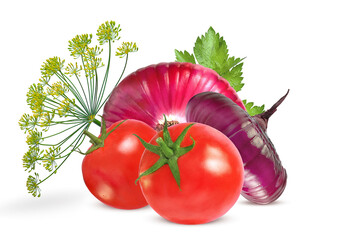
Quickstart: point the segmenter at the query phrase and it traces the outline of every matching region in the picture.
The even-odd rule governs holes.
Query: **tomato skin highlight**
[[[181,183],[181,191],[179,188],[172,174],[168,165],[165,165],[152,174],[144,176],[140,179],[141,189],[148,203],[159,215],[172,222],[184,224],[198,224],[210,222],[224,215],[235,203],[239,197],[242,188],[243,180],[243,165],[241,157],[237,149],[234,145],[224,134],[213,128],[203,124],[196,123],[190,128],[180,147],[186,147],[192,144],[191,136],[195,141],[195,145],[193,149],[178,159],[178,165],[180,173]],[[145,150],[140,163],[140,174],[148,169],[159,159],[158,155],[147,150]],[[183,130],[190,123],[183,123],[167,128],[173,141],[178,137]],[[149,143],[156,145],[156,140],[160,135],[162,138],[162,132],[157,133]]]
[[[148,205],[141,191],[140,186],[135,184],[138,174],[141,156],[144,151],[143,146],[134,134],[136,134],[148,141],[156,134],[156,131],[145,123],[137,120],[129,119],[116,128],[105,140],[104,147],[101,147],[86,155],[82,164],[82,170],[84,182],[91,193],[100,201],[110,206],[121,209],[136,209]],[[118,121],[106,130],[108,132],[123,121]]]

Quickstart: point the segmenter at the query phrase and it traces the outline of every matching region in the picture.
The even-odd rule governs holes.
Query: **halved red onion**
[[[268,120],[278,107],[284,100],[289,92],[270,108],[263,113],[255,116],[251,116],[228,98],[220,94],[213,92],[206,92],[195,95],[188,103],[186,109],[186,117],[188,121],[202,123],[210,126],[222,132],[232,141],[239,151],[244,164],[244,182],[241,194],[251,202],[259,204],[268,204],[278,199],[285,189],[287,180],[287,175],[286,171],[282,165],[278,154],[272,142],[266,132]]]
[[[221,93],[229,98],[244,110],[245,108],[241,100],[235,91],[225,79],[218,75],[215,71],[197,64],[174,62],[168,63],[161,63],[142,68],[132,73],[122,80],[118,86],[113,91],[109,99],[105,105],[103,116],[108,127],[117,121],[124,119],[136,119],[144,122],[156,129],[159,125],[164,123],[164,113],[168,121],[181,122],[187,122],[185,116],[185,109],[190,98],[199,93],[208,91]]]

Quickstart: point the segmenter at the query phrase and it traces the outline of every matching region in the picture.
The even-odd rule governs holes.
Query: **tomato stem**
[[[93,134],[88,131],[89,130],[85,130],[83,131],[84,135],[85,135],[90,138],[90,142],[95,145],[100,145],[102,144],[102,140]]]
[[[102,116],[102,120],[101,125],[102,126],[101,131],[101,135],[98,137],[94,135],[87,130],[84,130],[84,135],[88,136],[90,139],[90,141],[93,145],[88,150],[85,154],[85,155],[89,154],[94,151],[104,146],[105,139],[115,130],[123,123],[127,120],[122,121],[112,129],[108,132],[107,133],[106,124],[104,119]]]
[[[163,139],[160,137],[156,139],[156,141],[159,145],[163,154],[167,157],[165,158],[171,158],[173,155],[174,154],[172,149],[167,146]]]

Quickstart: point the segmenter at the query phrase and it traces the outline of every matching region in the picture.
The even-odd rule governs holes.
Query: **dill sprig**
[[[100,46],[91,46],[93,34],[78,35],[69,41],[68,47],[70,55],[79,62],[65,64],[65,60],[55,56],[48,59],[41,66],[41,77],[38,82],[31,85],[27,93],[27,103],[31,110],[31,114],[24,113],[19,121],[20,128],[27,134],[28,151],[23,156],[23,166],[26,171],[33,174],[28,176],[26,184],[29,193],[36,197],[41,197],[40,185],[56,173],[73,152],[81,152],[80,147],[85,138],[84,131],[88,129],[92,123],[101,126],[100,122],[96,117],[103,106],[108,99],[110,94],[105,91],[107,83],[111,61],[112,44],[120,39],[121,26],[113,21],[107,21],[99,26],[96,35],[100,45],[108,44],[108,59],[101,81],[97,70],[105,66],[100,56],[103,50]],[[119,83],[125,71],[128,60],[128,54],[139,50],[134,42],[123,42],[121,47],[117,48],[116,55],[125,59],[124,67],[115,86]],[[47,171],[46,177],[41,180],[36,166],[40,166]]]

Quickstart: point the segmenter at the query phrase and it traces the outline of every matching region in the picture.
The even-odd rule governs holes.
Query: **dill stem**
[[[89,76],[87,72],[86,67],[85,61],[83,55],[81,55],[81,57],[82,65],[84,66],[84,70],[86,79],[87,87],[88,95],[89,105],[89,109],[93,109],[92,108],[92,92],[90,86],[89,80],[88,78]],[[89,111],[91,110],[87,110]]]
[[[78,106],[75,102],[74,104],[76,108],[75,110],[80,116],[83,115],[81,116],[86,116],[86,113],[84,109],[80,108],[80,106]],[[69,85],[65,80],[66,79],[62,78],[57,74],[55,75],[63,82]],[[64,93],[61,96],[65,97],[63,98],[70,100],[68,101],[73,101]],[[58,103],[50,98],[47,98],[48,101],[53,102],[57,104],[58,104]],[[78,100],[81,103],[77,96],[76,97],[76,93],[75,93],[70,89],[72,88],[69,88],[73,94]],[[54,99],[60,102],[59,103],[60,105],[61,101],[57,99]],[[48,83],[47,85],[50,87],[51,87]],[[50,104],[52,105],[51,102]],[[83,105],[82,103],[81,105]],[[62,72],[61,73],[62,75]]]
[[[94,122],[97,126],[101,127],[101,122],[98,120],[94,118],[93,120],[93,124]]]
[[[128,54],[126,54],[126,58],[123,70],[119,78],[114,87],[112,91],[101,104],[97,111],[99,111],[105,103],[106,103],[114,89],[115,89],[121,80],[122,76],[123,76],[126,69],[127,64],[128,60]]]
[[[93,111],[90,113],[94,113],[95,111],[95,109],[97,105],[98,97],[97,99],[98,93],[98,77],[97,70],[95,70],[95,86],[94,95],[95,93],[94,98],[94,100]]]
[[[83,86],[81,83],[81,82],[77,74],[75,75],[78,82],[82,90],[86,103],[87,108],[86,108],[88,112],[89,106],[87,96],[85,93]]]
[[[119,78],[114,87],[115,89],[120,82],[122,77],[123,76],[126,69],[127,64],[128,60],[128,52],[126,55],[126,58],[123,70]]]
[[[76,106],[78,109],[85,113],[87,109],[87,111],[88,111],[83,99],[80,94],[79,92],[71,80],[60,71],[61,75],[59,77],[59,74],[56,74],[60,80],[67,84],[67,85],[69,89],[82,106],[85,110],[85,111],[77,105]],[[68,98],[64,93],[63,96],[65,95]]]
[[[80,125],[82,123],[78,123],[66,129],[64,129],[64,130],[51,135],[47,136],[42,139],[45,139],[50,138],[56,136],[69,130]]]
[[[51,126],[62,124],[68,125],[66,124],[71,124],[80,123],[78,124],[84,123],[84,121],[80,119],[76,119],[78,118],[75,119],[62,121],[51,121]]]
[[[98,106],[100,106],[103,96],[105,91],[108,78],[110,66],[111,58],[111,43],[109,40],[109,50],[108,61],[106,70],[102,85],[100,90],[97,105],[95,106],[96,108],[96,112],[98,112],[99,111],[101,107],[98,108]]]
[[[83,134],[80,134],[77,138],[73,143],[76,141],[77,141],[71,152],[66,155],[65,154],[65,158],[60,164],[56,169],[55,167],[55,170],[45,178],[44,179],[39,181],[40,182],[36,184],[39,185],[48,179],[54,174],[55,174],[60,167],[61,167],[71,154],[76,148],[81,145],[85,138]],[[89,126],[86,126],[86,128],[87,130]],[[82,141],[81,138],[81,137],[83,137]],[[81,139],[81,143],[80,141]]]
[[[78,119],[85,118],[88,116],[86,115],[85,115],[83,111],[80,111],[76,108],[72,108],[70,111],[71,114],[66,114],[65,117],[74,117]],[[57,102],[52,100],[48,98],[46,98],[46,105],[47,103],[52,106],[45,105],[46,110],[47,109],[54,110],[58,110],[58,105],[54,105],[53,103],[57,104]],[[43,112],[52,114],[54,112],[45,110]],[[55,100],[59,101],[59,105],[62,104],[63,103],[59,100],[57,99]]]
[[[67,141],[73,137],[73,135],[75,135],[78,131],[84,127],[84,125],[81,126],[75,131],[70,135],[58,143],[54,145],[58,147],[60,146],[67,142]],[[72,145],[75,141],[73,141],[70,145],[61,152],[60,152],[59,156],[60,155],[68,150]],[[74,151],[72,149],[69,154],[70,154]],[[78,137],[84,134],[80,133],[82,134],[78,135]]]

